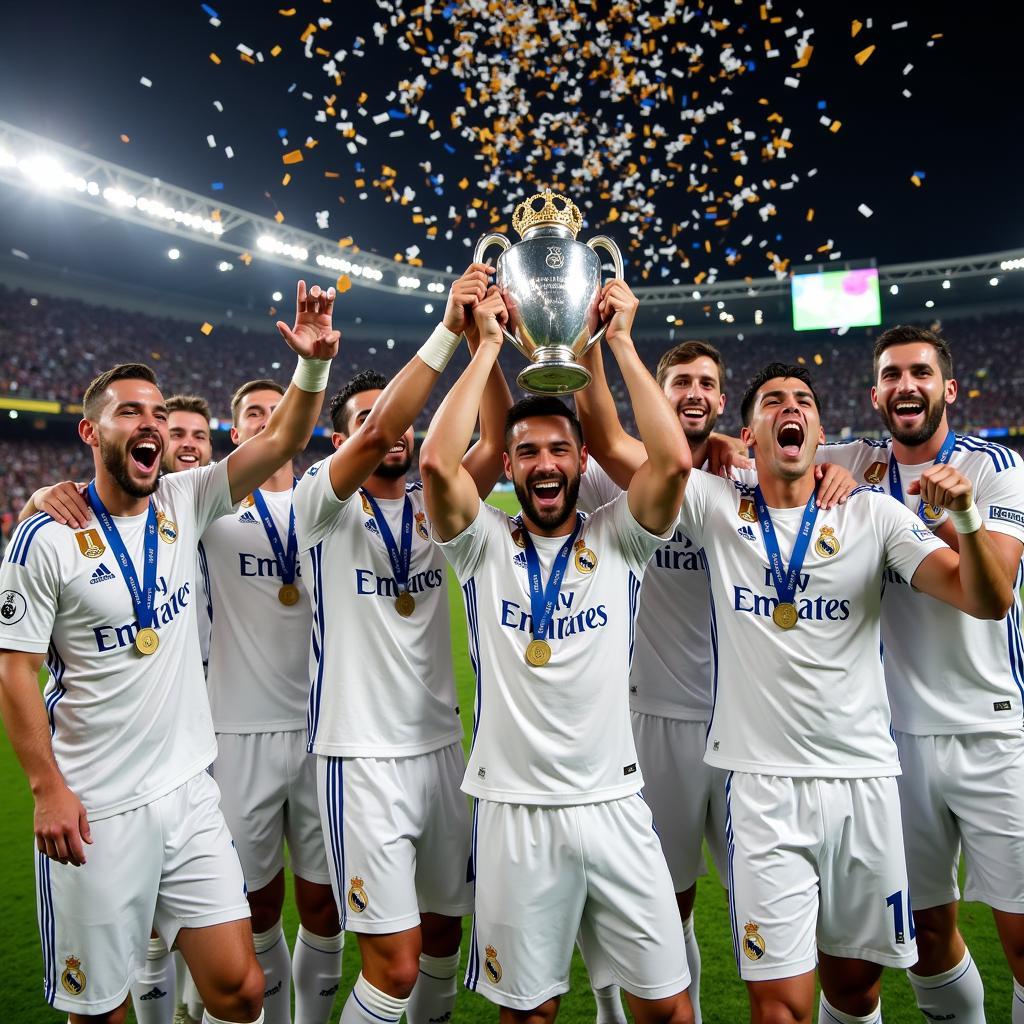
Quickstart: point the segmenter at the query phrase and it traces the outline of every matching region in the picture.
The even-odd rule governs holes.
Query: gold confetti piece
[[[346,236],[338,241],[338,248],[345,248],[353,245],[353,238],[350,236]]]
[[[283,213],[281,211],[277,211],[274,216],[275,221],[280,224],[285,220]]]
[[[238,257],[246,266],[250,266],[253,259],[252,255],[248,252],[243,252]]]
[[[212,52],[209,54],[209,58],[214,64],[219,65],[221,64],[221,59],[216,53]]]
[[[282,158],[284,164],[288,165],[302,162],[304,158],[301,150],[296,149],[284,154]]]
[[[814,47],[808,44],[802,50],[796,63],[791,65],[791,69],[797,69],[807,67],[813,53]]]
[[[312,138],[308,138],[305,144],[306,148],[311,149],[315,148],[319,144],[317,140]]]
[[[291,174],[286,172],[283,177],[281,182],[282,186],[288,186],[292,179]]]
[[[871,56],[877,47],[873,44],[872,44],[855,54],[854,59],[858,65],[863,66]]]
[[[120,134],[120,140],[126,144],[130,143],[130,137],[126,134]]]
[[[240,59],[245,62],[255,65],[256,61],[253,57],[247,54],[240,54]]]
[[[458,182],[460,189],[464,190],[468,188],[470,183],[468,178],[464,177]]]
[[[300,42],[305,43],[317,30],[316,25],[309,23],[300,37]]]
[[[221,213],[219,209],[216,209],[212,211],[210,216],[213,221],[217,222],[221,222]]]
[[[282,52],[282,48],[279,44],[275,44],[270,51],[271,57],[277,57]]]
[[[815,212],[814,208],[809,208],[806,215],[806,222],[813,222]]]
[[[296,14],[296,8],[290,8],[288,9],[279,9],[278,14],[285,17],[290,17]]]
[[[213,325],[208,322],[204,322],[200,328],[201,333],[207,336],[211,334],[213,329]]]
[[[863,27],[863,24],[860,20],[854,19],[851,25],[851,38],[855,38],[859,33]]]
[[[351,289],[352,285],[350,277],[345,274],[338,277],[335,287],[338,294],[341,294]]]
[[[920,187],[922,183],[921,178],[917,174],[913,174],[910,178],[911,183],[915,186]]]
[[[840,130],[842,122],[839,120],[833,120],[829,127],[829,129],[832,133],[836,133]]]
[[[820,353],[817,353],[813,356],[815,365],[819,366],[823,365],[824,360]]]
[[[336,179],[340,177],[340,173],[335,171],[330,171],[324,170],[324,178],[329,178]]]
[[[742,175],[737,175],[734,179],[734,187],[742,187],[744,179]]]

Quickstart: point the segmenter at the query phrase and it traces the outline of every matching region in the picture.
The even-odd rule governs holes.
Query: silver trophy
[[[598,307],[602,283],[602,261],[596,250],[603,249],[610,255],[617,279],[623,277],[623,259],[615,242],[607,236],[596,236],[584,244],[575,240],[583,221],[578,208],[568,199],[547,190],[516,206],[512,222],[522,241],[512,244],[504,234],[487,234],[477,244],[473,261],[480,262],[492,244],[503,248],[496,265],[496,284],[500,289],[510,317],[503,335],[532,362],[516,378],[522,389],[537,394],[565,394],[580,390],[591,382],[591,373],[576,361],[603,337],[608,325],[599,323]]]

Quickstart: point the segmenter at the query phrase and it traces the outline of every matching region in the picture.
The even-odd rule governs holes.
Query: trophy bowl
[[[588,386],[592,374],[577,360],[604,336],[607,325],[599,322],[598,307],[602,285],[602,261],[597,249],[603,249],[610,255],[617,278],[623,278],[623,260],[616,243],[608,236],[596,236],[585,243],[576,240],[583,218],[572,201],[547,190],[516,206],[512,222],[522,241],[512,244],[504,234],[487,234],[477,243],[473,261],[481,263],[487,250],[496,244],[503,250],[496,260],[496,280],[510,317],[503,336],[531,361],[519,374],[516,381],[522,389],[537,394],[569,394]]]

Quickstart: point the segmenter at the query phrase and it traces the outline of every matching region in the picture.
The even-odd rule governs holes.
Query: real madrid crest
[[[350,881],[350,886],[347,895],[347,906],[355,913],[361,913],[367,909],[368,905],[368,897],[365,890],[363,880],[358,876],[353,876]]]
[[[75,537],[81,552],[85,557],[92,558],[97,558],[101,556],[106,549],[104,544],[98,532],[94,529],[87,529],[87,530],[76,532]]]
[[[421,511],[415,512],[415,521],[417,531],[424,541],[429,541],[429,527],[427,523],[425,514]]]
[[[864,473],[864,478],[867,483],[874,485],[879,484],[885,476],[887,471],[887,463],[881,462],[873,462]]]
[[[171,544],[175,543],[178,538],[178,529],[175,523],[163,513],[159,511],[157,512],[158,534],[160,539],[166,543]]]
[[[815,550],[820,557],[824,558],[828,558],[832,557],[838,553],[840,549],[840,543],[838,539],[834,534],[834,528],[827,526],[822,526],[815,544]]]
[[[66,960],[66,966],[61,975],[61,984],[67,992],[75,996],[81,995],[86,990],[86,975],[81,969],[81,963],[79,959],[71,955]]]
[[[754,499],[746,498],[741,498],[738,511],[739,517],[743,520],[752,523],[757,522]]]
[[[749,922],[744,925],[745,933],[743,940],[743,951],[747,958],[753,961],[757,961],[764,956],[766,949],[765,943],[759,932],[757,923]]]
[[[578,571],[583,574],[591,574],[597,567],[597,557],[593,550],[585,546],[583,540],[578,540],[575,545],[574,562]]]
[[[500,963],[497,958],[497,950],[491,945],[485,946],[485,968],[488,980],[493,984],[499,983],[502,976],[502,969]]]

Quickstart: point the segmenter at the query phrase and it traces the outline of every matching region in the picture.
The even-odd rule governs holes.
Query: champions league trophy
[[[496,265],[496,281],[508,310],[509,322],[502,334],[532,362],[517,377],[518,386],[536,394],[565,394],[580,390],[591,382],[591,373],[576,361],[604,336],[607,325],[600,325],[598,306],[602,286],[600,258],[596,250],[602,247],[611,257],[617,278],[623,278],[623,260],[616,243],[608,236],[596,236],[585,244],[575,240],[582,225],[582,215],[572,201],[547,190],[517,205],[511,222],[522,240],[514,245],[503,234],[488,234],[478,242],[473,259],[478,263],[493,244],[503,248]]]

